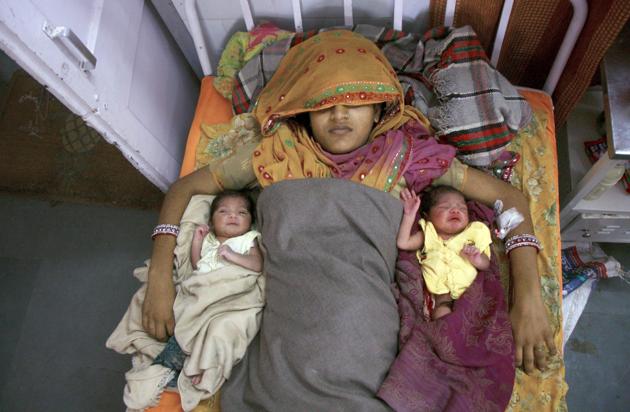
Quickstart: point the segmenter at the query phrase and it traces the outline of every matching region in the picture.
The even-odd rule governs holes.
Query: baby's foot
[[[440,305],[436,307],[435,306],[433,313],[433,320],[439,319],[440,318],[452,312],[452,310],[449,306],[445,305]]]
[[[191,377],[191,380],[194,385],[199,385],[197,384],[201,383],[202,378],[202,374],[198,374],[200,375],[195,375]]]

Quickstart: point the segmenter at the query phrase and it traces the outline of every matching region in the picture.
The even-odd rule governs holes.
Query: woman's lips
[[[338,126],[330,129],[329,128],[329,133],[334,134],[344,134],[348,133],[352,131],[352,128],[345,126]]]

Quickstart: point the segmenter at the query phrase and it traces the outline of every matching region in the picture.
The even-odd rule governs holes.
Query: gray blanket
[[[375,411],[390,410],[375,395],[396,355],[399,320],[395,299],[391,291],[397,254],[396,237],[402,214],[401,203],[389,194],[347,181],[332,179],[305,179],[280,182],[264,190],[258,201],[259,226],[265,258],[264,273],[267,278],[267,303],[263,313],[260,333],[250,346],[246,356],[223,387],[221,399],[223,411]]]

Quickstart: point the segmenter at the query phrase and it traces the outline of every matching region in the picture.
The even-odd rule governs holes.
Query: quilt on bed
[[[521,158],[512,171],[510,182],[524,192],[529,200],[535,231],[543,245],[538,261],[538,268],[541,278],[545,305],[549,311],[557,347],[561,347],[561,311],[559,245],[559,222],[557,196],[557,161],[555,149],[554,127],[551,100],[546,94],[538,91],[523,89],[519,92],[527,99],[532,108],[533,114],[532,121],[516,135],[514,139],[506,148],[519,154]],[[564,398],[567,388],[564,378],[564,370],[561,354],[553,359],[548,371],[529,376],[517,369],[516,381],[508,409],[529,411],[546,410],[562,410],[566,408]],[[503,275],[502,280],[506,291],[509,291],[508,261],[501,251],[502,246],[498,243],[495,247]]]
[[[529,125],[521,130],[507,148],[520,154],[521,158],[513,170],[511,183],[523,191],[529,199],[535,231],[544,246],[537,262],[543,288],[544,301],[549,313],[555,335],[556,346],[561,349],[561,306],[559,228],[557,194],[557,174],[553,116],[551,100],[545,93],[524,89],[519,92],[527,99],[532,108],[533,118]],[[564,378],[564,368],[560,354],[552,362],[548,371],[529,376],[517,369],[515,386],[507,410],[512,411],[538,411],[543,410],[558,411],[567,410],[564,398],[567,388]],[[508,261],[501,252],[501,245],[497,244],[493,251],[498,252],[499,263],[502,268],[502,280],[505,290],[509,291]],[[214,402],[216,408],[216,398]]]

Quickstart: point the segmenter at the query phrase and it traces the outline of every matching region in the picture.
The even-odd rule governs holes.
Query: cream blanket
[[[258,332],[264,300],[264,277],[257,272],[253,272],[236,265],[230,265],[205,275],[193,275],[190,254],[193,232],[196,225],[208,222],[212,196],[194,196],[183,216],[175,252],[175,262],[174,279],[177,295],[174,305],[174,312],[176,321],[175,336],[181,348],[188,355],[178,381],[183,410],[192,410],[200,400],[208,398],[215,393],[231,373],[233,366],[244,356],[247,346]],[[149,261],[134,271],[134,276],[144,283],[135,294],[126,313],[106,343],[107,347],[123,354],[131,354],[133,366],[151,362],[162,350],[165,344],[149,336],[142,327],[142,305],[145,295]],[[190,377],[202,374],[201,384],[192,385]]]

